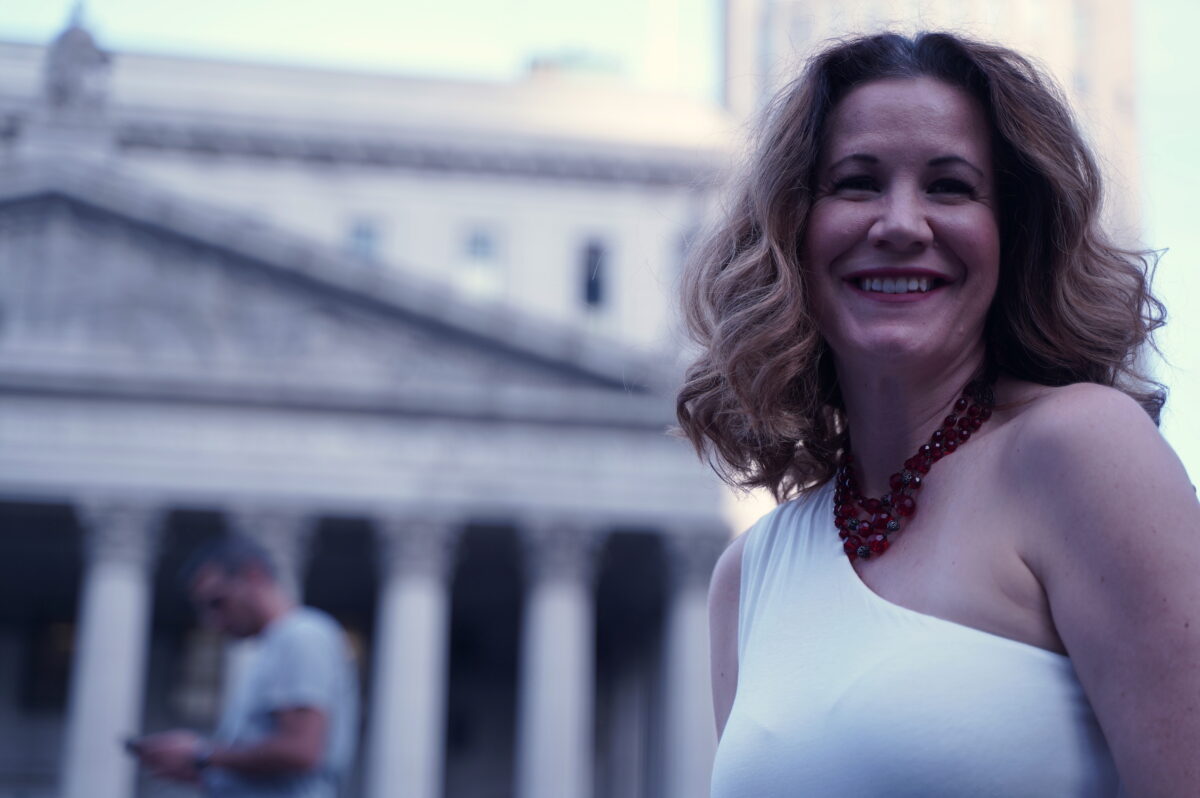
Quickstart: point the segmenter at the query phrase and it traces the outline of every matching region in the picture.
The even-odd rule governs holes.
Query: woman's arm
[[[1200,507],[1181,463],[1142,410],[1124,394],[1097,386],[1075,386],[1058,391],[1029,412],[1018,435],[1014,463],[1029,530],[1037,535],[1029,545],[1030,563],[1046,590],[1054,622],[1095,711],[1115,759],[1124,788],[1136,798],[1200,796],[1200,586]]]
[[[742,555],[746,535],[742,534],[733,540],[718,559],[710,584],[708,604],[710,624],[711,674],[714,707],[718,739],[722,735],[733,704],[738,679],[738,618]]]

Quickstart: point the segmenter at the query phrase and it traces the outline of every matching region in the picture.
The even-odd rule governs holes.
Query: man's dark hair
[[[266,549],[253,539],[241,534],[232,533],[207,542],[190,555],[179,572],[179,584],[187,590],[201,569],[210,565],[219,567],[224,573],[231,576],[241,574],[249,567],[257,567],[274,580],[278,575],[272,559]]]

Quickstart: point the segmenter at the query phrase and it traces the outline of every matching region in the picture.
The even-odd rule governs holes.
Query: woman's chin
[[[949,365],[962,357],[961,348],[952,351],[946,347],[946,337],[914,334],[913,330],[896,330],[892,329],[847,341],[834,349],[837,359],[847,363],[860,364],[887,371],[900,370],[904,371],[936,369]]]

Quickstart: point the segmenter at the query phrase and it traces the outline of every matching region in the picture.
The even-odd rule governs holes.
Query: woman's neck
[[[961,358],[936,368],[884,368],[877,362],[857,362],[835,359],[836,367],[862,493],[866,496],[879,496],[889,491],[888,477],[902,469],[904,461],[913,456],[951,409],[965,387],[980,371],[985,360],[982,344],[975,350],[964,353]]]

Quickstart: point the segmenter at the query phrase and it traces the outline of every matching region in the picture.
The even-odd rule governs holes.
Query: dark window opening
[[[583,293],[585,306],[591,309],[600,307],[604,303],[605,273],[607,256],[603,245],[597,242],[590,242],[584,247],[583,268]]]

